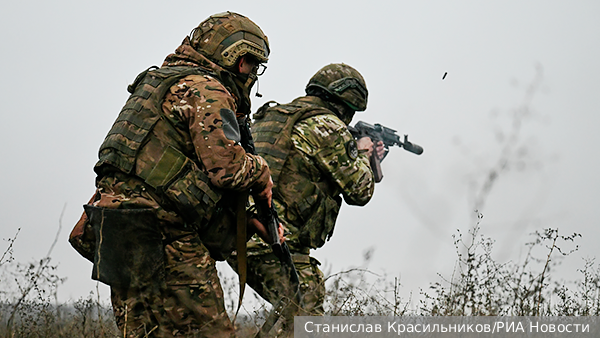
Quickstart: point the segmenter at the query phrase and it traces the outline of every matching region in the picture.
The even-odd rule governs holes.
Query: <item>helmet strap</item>
[[[240,115],[250,115],[250,91],[253,85],[256,80],[256,76],[252,74],[235,74],[234,81],[239,93],[239,103],[238,113],[242,113]]]
[[[327,108],[329,109],[339,118],[347,125],[350,123],[355,113],[355,111],[342,101],[338,98],[326,90],[320,87],[314,86],[309,86],[306,90],[307,95],[314,96],[321,98],[328,106]]]
[[[339,118],[347,125],[349,125],[355,113],[355,111],[346,106],[344,103],[340,102],[335,102],[329,101],[328,103],[330,107],[330,111],[331,109],[336,115]]]

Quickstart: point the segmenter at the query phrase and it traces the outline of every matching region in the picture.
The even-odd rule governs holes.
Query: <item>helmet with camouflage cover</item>
[[[355,69],[343,63],[337,64],[330,64],[320,69],[309,81],[306,87],[307,95],[316,88],[323,90],[340,100],[355,111],[366,111],[368,94],[365,81],[361,74]]]
[[[201,23],[190,34],[192,47],[215,63],[227,69],[232,69],[236,64],[239,58],[246,54],[250,54],[256,58],[259,63],[263,63],[267,62],[270,51],[267,37],[257,25],[245,16],[230,11],[213,15]]]

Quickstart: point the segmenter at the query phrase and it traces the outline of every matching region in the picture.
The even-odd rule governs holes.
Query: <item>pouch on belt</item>
[[[159,229],[159,221],[152,209],[110,209],[84,205],[85,211],[93,228],[96,239],[96,247],[92,275],[92,279],[97,280],[111,286],[120,288],[131,287],[143,287],[148,286],[165,287],[165,256],[161,233]]]

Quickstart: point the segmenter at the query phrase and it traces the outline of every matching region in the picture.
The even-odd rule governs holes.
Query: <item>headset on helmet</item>
[[[306,87],[307,94],[315,88],[323,90],[334,97],[338,99],[355,111],[365,111],[367,106],[368,92],[364,79],[360,73],[355,69],[345,64],[341,63],[339,64],[330,64],[320,69],[309,81]]]
[[[250,54],[256,58],[259,63],[267,63],[270,51],[267,37],[257,25],[245,16],[231,12],[226,12],[213,15],[201,23],[190,34],[192,47],[215,63],[227,69],[234,67],[240,57],[246,54]]]

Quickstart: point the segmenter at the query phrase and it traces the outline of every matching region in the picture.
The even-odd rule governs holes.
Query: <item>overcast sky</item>
[[[481,233],[496,239],[494,256],[498,261],[519,260],[529,233],[549,227],[558,228],[562,234],[581,233],[580,248],[563,266],[563,276],[575,278],[584,258],[600,256],[598,237],[600,165],[597,147],[600,142],[600,4],[596,1],[283,1],[54,1],[7,1],[0,5],[1,58],[0,95],[4,104],[0,132],[2,166],[0,178],[0,238],[9,239],[21,228],[14,250],[15,259],[22,262],[41,258],[47,251],[59,227],[60,214],[65,208],[59,241],[52,256],[66,282],[59,290],[60,300],[76,299],[96,289],[91,277],[91,265],[71,248],[66,238],[94,190],[93,168],[100,144],[128,96],[125,88],[142,70],[162,62],[197,24],[212,14],[229,10],[244,14],[257,23],[269,37],[272,51],[266,74],[258,81],[263,98],[253,98],[253,110],[268,100],[287,102],[302,94],[308,79],[323,65],[341,61],[358,69],[365,77],[369,91],[368,111],[355,115],[355,121],[379,122],[398,131],[426,149],[420,157],[396,148],[383,161],[384,178],[370,203],[363,208],[343,206],[332,240],[314,254],[331,273],[361,264],[364,251],[374,249],[369,269],[400,278],[405,295],[438,280],[437,272],[449,276],[456,260],[452,237],[458,229],[465,234],[472,225],[477,196],[491,171],[505,157],[509,167],[501,172],[483,201]],[[9,244],[1,241],[1,253]]]

